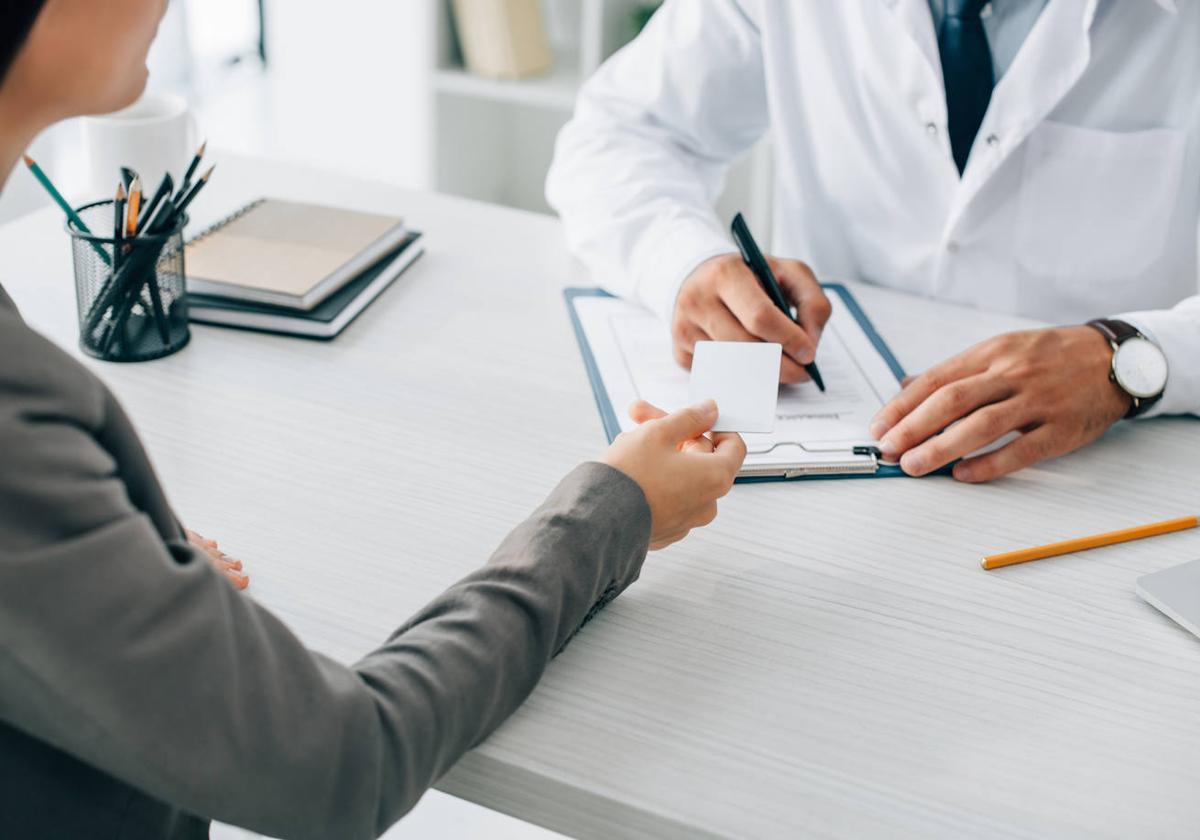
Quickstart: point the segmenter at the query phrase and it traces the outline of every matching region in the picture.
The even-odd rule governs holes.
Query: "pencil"
[[[113,266],[118,266],[121,261],[120,257],[123,248],[125,224],[125,214],[127,195],[124,184],[120,183],[117,188],[114,205]]]
[[[194,200],[199,193],[208,182],[215,168],[213,164],[201,177],[182,200],[177,204],[171,220],[172,225]]]
[[[81,232],[90,236],[92,232],[79,215],[66,200],[37,163],[28,155],[24,155],[23,160],[34,176],[48,193],[52,199],[64,212],[72,224]],[[106,264],[111,264],[111,259],[99,244],[93,241],[92,246]]]
[[[125,236],[130,237],[135,236],[137,231],[139,215],[141,209],[143,193],[140,177],[135,175],[130,186],[128,207],[126,212],[127,218],[125,229]]]
[[[138,176],[135,170],[128,167],[121,167],[120,170],[122,182],[126,189],[127,193],[131,191],[133,182]]]
[[[145,208],[137,227],[136,233],[140,234],[152,220],[162,201],[172,194],[174,190],[173,180],[168,172],[164,177],[155,193]]]
[[[1139,539],[1199,527],[1200,519],[1196,516],[1188,516],[1100,534],[1067,540],[1042,546],[1008,552],[984,557],[981,562],[983,570],[991,570],[1012,565]]]
[[[151,217],[149,213],[145,214],[148,218],[142,223],[147,235],[156,235],[172,226],[175,213],[174,200],[168,192],[167,197],[159,204],[157,212]]]
[[[26,155],[23,158],[27,166],[51,197],[60,207],[76,227],[83,232],[91,235],[91,231],[46,175],[37,163],[30,156]]]
[[[191,185],[191,181],[206,152],[207,140],[198,149],[185,173],[180,185],[180,192],[185,193]]]

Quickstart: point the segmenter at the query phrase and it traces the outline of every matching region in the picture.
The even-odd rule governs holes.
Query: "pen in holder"
[[[154,234],[148,230],[128,238],[102,237],[83,231],[73,219],[66,224],[72,241],[81,349],[87,354],[106,361],[125,362],[146,361],[164,357],[184,347],[190,339],[185,284],[183,230],[187,223],[186,213],[180,213],[171,228]],[[77,209],[78,218],[92,231],[112,229],[115,208],[113,200],[102,200]]]

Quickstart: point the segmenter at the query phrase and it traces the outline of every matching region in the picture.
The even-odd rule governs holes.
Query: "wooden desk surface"
[[[1200,421],[1170,419],[1121,425],[1092,448],[988,486],[964,486],[945,478],[829,481],[737,487],[713,526],[647,561],[641,580],[576,638],[523,709],[441,781],[441,789],[579,837],[818,836],[1076,837],[1195,836],[1200,818],[1200,643],[1135,597],[1135,577],[1200,556],[1200,533],[1192,532],[984,573],[979,555],[1200,511]],[[329,344],[197,327],[191,347],[170,359],[135,366],[89,363],[115,389],[140,427],[181,517],[247,561],[254,596],[278,611],[312,647],[352,662],[427,600],[477,565],[572,465],[599,452],[605,441],[558,289],[585,280],[565,254],[556,222],[546,217],[228,158],[193,215],[208,218],[261,193],[399,212],[427,234],[427,255],[337,340]],[[76,338],[69,248],[57,214],[45,211],[0,228],[0,278],[34,326],[73,349]],[[905,365],[913,371],[1019,321],[856,286],[861,301]]]

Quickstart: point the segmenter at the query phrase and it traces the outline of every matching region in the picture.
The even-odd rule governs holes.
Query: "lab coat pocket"
[[[1131,132],[1112,132],[1045,122],[1028,137],[1015,232],[1016,260],[1031,274],[1057,280],[1122,281],[1140,274],[1158,258],[1166,242],[1178,196],[1185,146],[1184,133],[1170,128]]]

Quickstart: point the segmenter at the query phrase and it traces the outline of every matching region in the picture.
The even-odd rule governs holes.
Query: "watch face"
[[[1133,337],[1123,342],[1115,352],[1112,365],[1114,374],[1119,385],[1128,393],[1139,398],[1149,398],[1161,393],[1165,388],[1168,370],[1166,357],[1155,344],[1144,338]]]

